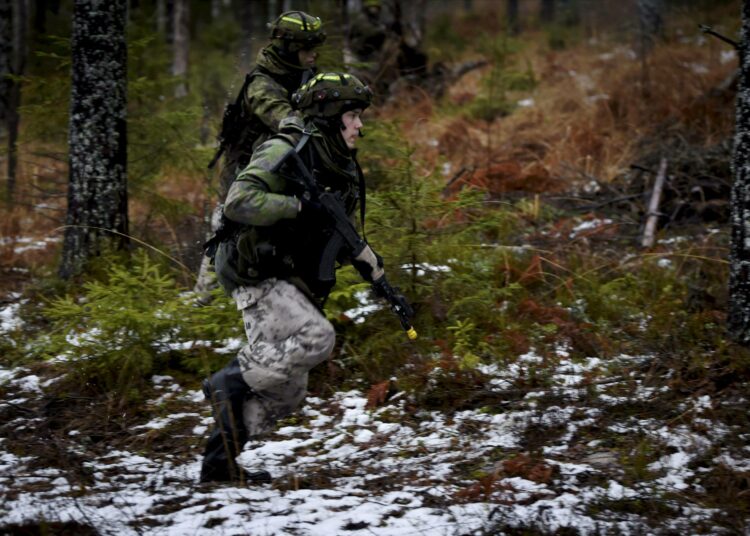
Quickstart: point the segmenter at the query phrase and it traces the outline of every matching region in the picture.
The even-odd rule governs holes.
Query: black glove
[[[300,205],[300,210],[298,214],[299,217],[310,218],[319,218],[322,216],[327,216],[327,212],[324,206],[316,199],[313,198],[306,193],[299,197]]]

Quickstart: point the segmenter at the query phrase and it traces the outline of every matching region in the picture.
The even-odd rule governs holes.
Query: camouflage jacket
[[[223,170],[221,176],[220,199],[224,199],[231,184],[241,169],[246,166],[254,149],[279,130],[279,121],[291,115],[298,115],[291,105],[291,95],[299,86],[305,72],[304,68],[285,62],[275,54],[271,46],[267,46],[258,53],[256,67],[250,74],[250,80],[242,99],[242,115],[248,119],[247,127],[235,146],[228,147]]]
[[[333,227],[325,215],[300,211],[301,205],[299,200],[305,189],[300,179],[300,174],[292,158],[284,158],[297,144],[302,134],[301,128],[285,128],[284,132],[272,137],[257,148],[250,162],[231,186],[224,207],[224,216],[239,227],[234,240],[222,243],[217,252],[215,261],[217,277],[225,290],[231,294],[237,287],[254,285],[261,281],[272,277],[288,279],[317,301],[324,299],[330,288],[321,288],[316,280],[322,251],[334,233]],[[327,157],[320,155],[327,140],[320,131],[311,126],[313,134],[299,154],[315,177],[319,187],[338,193],[349,214],[353,214],[359,199],[360,176],[353,155],[340,166],[326,166]]]

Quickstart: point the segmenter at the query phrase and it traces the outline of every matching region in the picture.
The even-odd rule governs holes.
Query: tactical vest
[[[215,267],[217,279],[228,294],[240,286],[252,286],[265,279],[273,277],[289,280],[321,306],[333,286],[331,281],[323,282],[318,279],[323,252],[335,232],[331,221],[323,214],[309,214],[304,211],[294,219],[282,220],[271,226],[242,226],[236,223],[228,238],[219,244],[215,257]],[[350,176],[327,174],[312,144],[307,142],[298,153],[309,170],[316,170],[315,177],[320,187],[339,194],[348,213],[353,214],[361,195],[360,191],[363,186],[360,170],[356,167]],[[281,177],[286,179],[283,195],[299,197],[303,194],[303,188],[295,177],[297,171],[289,158],[277,164],[277,171]],[[299,135],[279,134],[272,140],[284,140],[293,148],[299,140]],[[346,258],[338,258],[337,262],[343,262]]]

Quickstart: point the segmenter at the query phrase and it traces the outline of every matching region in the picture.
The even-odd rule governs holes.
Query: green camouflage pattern
[[[251,162],[238,176],[230,188],[224,207],[224,213],[226,217],[241,224],[257,226],[271,226],[282,220],[296,217],[299,211],[299,200],[288,194],[288,183],[279,174],[271,171],[293,146],[288,138],[280,136],[271,139],[261,145],[255,150]]]
[[[287,116],[297,114],[290,104],[291,94],[299,87],[305,69],[300,66],[294,65],[284,61],[273,52],[272,47],[266,47],[259,52],[256,63],[260,68],[256,72],[245,93],[245,109],[251,111],[268,130],[264,139],[256,143],[256,147],[274,133],[278,132],[279,122]]]

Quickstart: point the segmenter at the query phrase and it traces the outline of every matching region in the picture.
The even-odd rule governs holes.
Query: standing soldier
[[[349,25],[348,40],[349,47],[357,62],[371,65],[370,69],[373,69],[372,65],[380,62],[381,51],[387,37],[386,26],[381,19],[381,0],[364,0],[362,4],[362,10],[353,14]]]
[[[255,68],[246,75],[245,81],[234,103],[229,104],[225,110],[219,138],[220,146],[208,168],[213,167],[223,153],[224,158],[219,187],[219,204],[212,214],[212,231],[218,227],[221,206],[237,173],[247,165],[254,149],[279,130],[279,121],[295,113],[290,102],[291,94],[314,75],[317,56],[316,48],[323,44],[326,38],[320,19],[301,11],[290,11],[282,14],[270,25],[270,43],[259,52]],[[204,256],[195,290],[204,300],[206,291],[210,289],[212,279],[209,272],[210,259]]]
[[[292,413],[305,397],[309,371],[328,357],[334,346],[335,330],[322,311],[322,306],[335,281],[335,265],[349,259],[379,295],[389,300],[406,328],[412,312],[406,301],[387,284],[380,259],[350,225],[357,203],[364,203],[364,180],[353,151],[362,126],[361,114],[371,103],[372,94],[367,86],[350,74],[322,73],[309,80],[292,98],[303,119],[292,117],[284,121],[281,132],[256,148],[249,164],[231,185],[224,208],[224,225],[231,230],[218,233],[215,256],[217,278],[226,292],[233,297],[243,317],[247,341],[234,360],[203,383],[204,394],[211,402],[216,422],[206,446],[201,474],[201,482],[268,482],[272,478],[264,469],[248,474],[235,461],[246,440],[270,431],[278,420]]]

